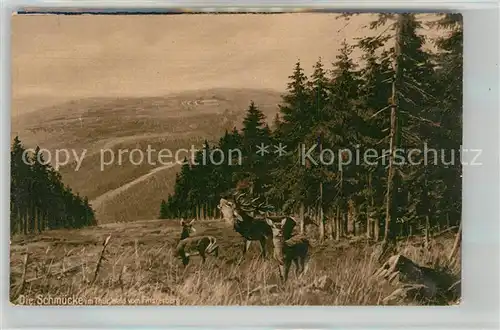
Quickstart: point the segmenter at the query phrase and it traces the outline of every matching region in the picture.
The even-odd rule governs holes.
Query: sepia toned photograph
[[[481,165],[482,150],[462,149],[463,22],[460,14],[294,12],[290,13],[114,13],[73,11],[57,12],[18,12],[11,17],[11,63],[10,300],[15,305],[46,306],[130,305],[225,306],[291,306],[458,305],[461,299],[462,167]]]

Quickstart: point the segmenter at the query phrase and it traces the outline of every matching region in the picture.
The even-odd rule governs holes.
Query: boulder
[[[459,281],[452,275],[444,271],[438,270],[432,268],[421,266],[401,254],[391,256],[374,274],[372,277],[378,281],[385,281],[396,286],[396,290],[384,299],[386,303],[396,300],[417,300],[422,303],[441,304],[450,302],[459,298],[460,294],[460,288]]]

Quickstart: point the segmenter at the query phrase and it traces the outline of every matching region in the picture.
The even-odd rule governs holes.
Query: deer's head
[[[217,204],[217,207],[221,212],[224,220],[232,225],[238,216],[236,209],[236,205],[234,203],[223,198],[221,198],[221,199],[218,206]]]
[[[191,233],[197,232],[195,231],[197,230],[193,227],[195,220],[196,219],[194,219],[189,222],[188,222],[183,219],[181,219],[180,223],[182,227],[181,239],[183,239],[189,237]]]
[[[288,218],[284,218],[281,222],[275,222],[270,219],[266,218],[266,223],[270,226],[272,230],[273,238],[276,238],[283,239],[284,235],[283,233],[287,223]]]

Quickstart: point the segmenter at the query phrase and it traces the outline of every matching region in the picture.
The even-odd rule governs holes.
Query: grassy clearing
[[[76,172],[74,166],[67,166],[61,170],[65,184],[66,183],[75,190],[86,196],[91,200],[111,190],[116,189],[125,184],[147,173],[151,170],[162,165],[157,160],[157,152],[162,149],[176,150],[183,147],[187,144],[202,145],[203,140],[195,134],[187,134],[182,139],[158,138],[152,138],[135,142],[129,142],[119,143],[110,148],[108,152],[104,152],[102,158],[105,162],[101,171],[101,154],[97,153],[87,156],[84,160],[79,170]],[[144,161],[140,163],[140,154],[134,153],[130,157],[130,150],[137,149],[141,150],[144,157]],[[158,151],[151,153],[151,164],[148,163],[147,152],[148,146]],[[120,149],[123,153],[120,160],[119,154]]]
[[[177,166],[176,167],[168,168],[154,174],[149,177],[144,181],[133,186],[113,198],[110,199],[95,211],[97,215],[100,223],[121,222],[128,222],[132,219],[156,218],[159,213],[159,207],[161,200],[166,198],[173,190],[175,182],[175,175],[181,167]]]
[[[219,258],[209,258],[203,266],[198,258],[193,256],[186,270],[172,254],[180,233],[180,227],[177,221],[163,220],[107,225],[79,230],[60,230],[47,232],[39,236],[14,238],[11,245],[11,290],[10,295],[12,303],[37,304],[57,304],[57,299],[72,297],[82,304],[135,304],[148,305],[152,304],[209,305],[377,305],[394,289],[389,285],[373,284],[368,277],[380,266],[376,261],[376,247],[361,239],[340,242],[328,241],[321,246],[315,241],[307,272],[300,278],[296,278],[293,266],[289,282],[284,286],[280,284],[275,261],[270,258],[263,260],[258,257],[258,244],[253,243],[246,259],[239,265],[242,239],[223,222],[217,221],[200,222],[197,226],[198,234],[209,234],[217,237],[221,247]],[[451,249],[453,238],[452,234],[438,238],[431,251],[423,250],[415,240],[401,243],[399,251],[421,265],[440,267]],[[103,242],[107,235],[111,235],[96,281],[91,284]],[[451,265],[451,272],[459,278],[460,266],[458,262]],[[311,290],[305,288],[318,281],[323,277],[329,279]],[[27,251],[29,256],[26,268],[23,261]],[[20,287],[25,269],[25,285]]]

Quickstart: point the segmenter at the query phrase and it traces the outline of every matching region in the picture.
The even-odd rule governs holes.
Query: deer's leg
[[[182,262],[184,266],[184,267],[188,267],[187,266],[189,263],[189,257],[184,255],[183,257],[182,255]]]
[[[266,237],[262,237],[259,241],[260,242],[261,250],[261,256],[264,258],[266,258]]]
[[[243,251],[243,255],[245,255],[247,252],[249,248],[251,241],[244,239]]]
[[[303,257],[299,257],[298,260],[298,262],[300,266],[300,273],[303,273],[305,269],[305,258]]]
[[[302,255],[301,261],[300,259],[301,263],[302,271],[303,273],[307,272],[308,264],[309,260],[309,256],[307,254],[303,256]]]
[[[202,259],[202,263],[205,263],[206,260],[205,253],[204,251],[200,251],[200,255]]]
[[[294,257],[293,262],[295,266],[295,272],[297,277],[298,277],[300,273],[299,262],[298,258],[295,258]]]
[[[286,260],[285,258],[284,265],[284,281],[286,282],[288,278],[288,274],[290,269],[291,264],[291,260],[287,258]]]
[[[284,268],[283,264],[279,264],[278,268],[279,274],[281,280],[284,280],[285,276]]]
[[[308,265],[310,256],[309,252],[309,248],[310,247],[306,246],[300,259],[301,264],[303,273],[307,272]]]

